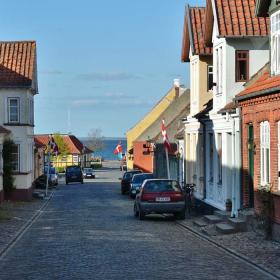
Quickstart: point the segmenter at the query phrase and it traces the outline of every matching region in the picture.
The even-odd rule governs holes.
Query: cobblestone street
[[[173,218],[154,217],[141,221],[134,218],[132,209],[133,201],[127,197],[120,194],[120,184],[118,179],[121,175],[120,170],[107,168],[102,171],[97,172],[97,178],[83,184],[60,185],[42,213],[26,231],[22,236],[3,256],[0,262],[0,279],[18,280],[31,279],[176,279],[272,279],[260,271],[254,268],[195,236],[177,225]]]

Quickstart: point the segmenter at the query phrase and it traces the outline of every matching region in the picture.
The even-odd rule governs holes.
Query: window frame
[[[276,75],[280,74],[280,11],[277,11],[270,16],[271,40],[271,53],[270,57],[271,61],[271,74]]]
[[[213,182],[214,174],[214,170],[213,166],[214,160],[214,135],[213,133],[209,133],[209,181],[212,182]]]
[[[217,180],[218,184],[222,184],[223,176],[222,177],[223,169],[223,164],[222,157],[223,153],[222,148],[222,140],[223,136],[222,133],[217,133]]]
[[[235,78],[236,82],[247,82],[249,79],[249,50],[236,50],[235,53]],[[240,76],[240,71],[239,62],[242,61],[246,61],[246,79],[241,79]],[[246,56],[245,58],[241,57],[238,57],[239,54],[246,54]]]
[[[12,148],[17,147],[17,152],[15,153],[16,152],[11,152],[11,160],[12,172],[20,172],[20,144],[16,144],[12,145],[15,146]],[[16,155],[16,160],[13,159],[13,155]],[[17,168],[13,168],[14,166],[15,163]]]
[[[223,46],[218,46],[216,49],[216,95],[218,96],[222,95],[223,91],[223,63],[224,65],[223,56]]]
[[[263,186],[270,184],[271,176],[270,171],[271,167],[270,160],[271,157],[270,152],[270,124],[268,121],[264,121],[260,123],[260,160],[261,158],[260,165],[260,184]]]
[[[212,91],[213,89],[214,84],[213,79],[213,65],[207,65],[207,89],[208,91]],[[210,75],[212,75],[212,84],[211,86],[210,84]],[[211,67],[211,71],[210,69]],[[210,89],[210,85],[211,87]]]
[[[8,97],[8,123],[20,123],[20,98],[18,97]],[[17,119],[16,121],[12,120],[11,119],[11,102],[12,100],[16,100],[17,102]]]

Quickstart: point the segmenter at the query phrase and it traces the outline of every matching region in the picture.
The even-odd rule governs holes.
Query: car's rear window
[[[142,175],[143,174],[135,176],[134,175],[132,182],[137,184],[138,183],[143,183],[144,181],[144,180],[148,179],[152,179],[154,178],[153,174],[144,174]]]
[[[81,170],[82,169],[78,166],[75,166],[71,167],[67,167],[66,171],[69,172],[80,172]]]
[[[94,171],[90,168],[86,168],[85,167],[84,172],[91,172]]]
[[[160,181],[156,180],[158,181],[150,181],[145,184],[144,189],[145,192],[181,192],[181,189],[179,185],[176,181]]]
[[[141,173],[141,171],[136,171],[132,172],[126,172],[123,177],[124,179],[129,180],[133,177],[134,173],[135,174]]]

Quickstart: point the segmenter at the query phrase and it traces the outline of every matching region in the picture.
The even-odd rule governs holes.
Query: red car
[[[185,197],[182,189],[179,184],[176,180],[160,179],[149,179],[144,181],[141,188],[139,193],[137,194],[134,206],[134,213],[135,217],[139,217],[140,220],[143,220],[147,214],[157,214],[170,213],[174,214],[176,218],[181,219],[185,219]]]

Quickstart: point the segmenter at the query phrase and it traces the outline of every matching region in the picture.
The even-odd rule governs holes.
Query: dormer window
[[[271,15],[271,73],[274,75],[280,74],[280,11],[277,11],[277,12]]]
[[[236,53],[236,82],[244,82],[248,81],[249,77],[249,51],[247,50],[237,50]]]

